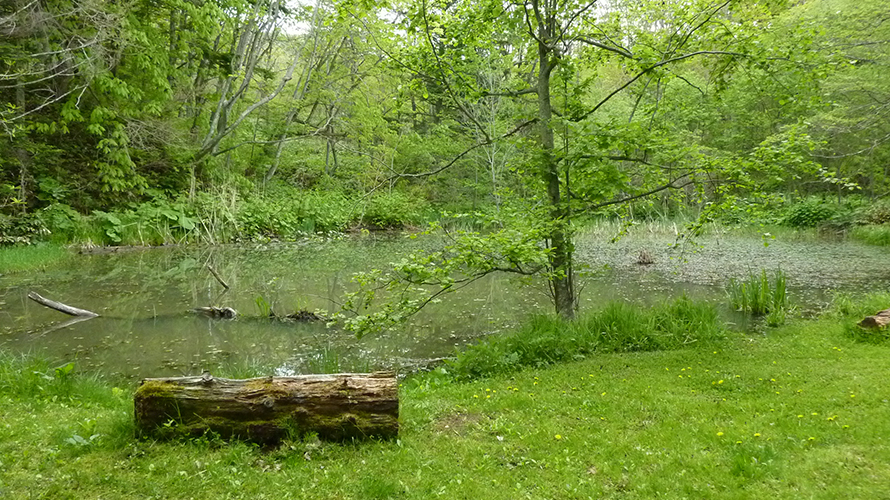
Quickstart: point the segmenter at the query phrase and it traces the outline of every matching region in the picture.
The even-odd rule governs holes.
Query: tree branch
[[[596,111],[619,93],[639,79],[641,77],[657,68],[676,62],[702,55],[727,55],[739,57],[749,57],[749,54],[727,51],[714,51],[707,50],[703,51],[698,51],[664,60],[643,69],[627,82],[616,89],[608,95],[588,111],[582,114],[572,117],[572,121],[577,122],[585,119]]]
[[[635,56],[629,51],[623,48],[614,46],[607,45],[584,36],[574,37],[574,40],[592,46],[615,53],[623,57],[631,59],[635,59]]]
[[[687,173],[664,185],[646,192],[611,201],[590,205],[584,208],[587,210],[596,210],[608,206],[626,203],[638,199],[647,197],[669,189],[681,189],[694,183],[694,181],[688,181],[677,186],[676,182],[691,175],[691,173]]]

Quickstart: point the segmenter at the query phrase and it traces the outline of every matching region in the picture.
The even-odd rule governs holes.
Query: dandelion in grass
[[[563,437],[559,434],[557,434],[553,437],[557,440],[561,440],[562,438]]]
[[[756,438],[761,437],[761,434],[759,433],[754,433],[754,437]]]
[[[722,431],[721,432],[717,432],[717,436],[720,437],[721,437],[725,434]]]

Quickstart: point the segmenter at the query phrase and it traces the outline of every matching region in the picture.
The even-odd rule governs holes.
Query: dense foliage
[[[888,125],[889,12],[883,0],[578,2],[574,0],[477,1],[391,0],[376,2],[325,0],[303,5],[282,1],[135,0],[127,3],[13,0],[0,8],[0,244],[44,239],[104,244],[292,238],[306,233],[362,227],[388,229],[422,224],[442,210],[481,214],[503,226],[500,212],[507,205],[518,230],[544,244],[546,263],[536,251],[512,268],[536,267],[547,277],[558,312],[571,318],[576,301],[572,237],[576,221],[595,214],[626,217],[692,212],[701,220],[776,222],[802,227],[827,224],[838,229],[859,221],[885,223],[887,210],[865,210],[887,193]],[[499,270],[496,263],[482,263],[477,269]]]

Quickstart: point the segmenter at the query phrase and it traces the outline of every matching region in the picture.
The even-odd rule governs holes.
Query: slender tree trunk
[[[23,214],[27,212],[29,205],[28,201],[29,196],[28,183],[30,175],[31,154],[23,147],[19,147],[15,146],[15,142],[11,141],[15,155],[20,164],[19,198],[22,202],[21,211]],[[19,81],[16,90],[16,102],[19,112],[23,113],[26,112],[27,101],[25,95],[24,81]]]
[[[565,319],[573,319],[575,315],[575,292],[573,282],[572,255],[572,245],[571,238],[567,231],[567,215],[561,199],[561,191],[558,164],[554,156],[554,136],[551,122],[552,114],[552,106],[550,92],[550,77],[554,64],[551,59],[554,55],[552,48],[547,45],[552,35],[552,28],[549,23],[538,25],[538,40],[539,73],[537,84],[538,106],[538,115],[540,123],[541,159],[542,176],[547,186],[547,191],[551,209],[551,221],[553,225],[549,235],[551,252],[550,259],[550,284],[556,312]],[[552,15],[547,11],[545,19],[550,20]]]

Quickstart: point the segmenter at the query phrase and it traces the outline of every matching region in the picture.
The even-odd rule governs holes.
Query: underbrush
[[[368,227],[374,229],[397,229],[418,226],[431,217],[432,210],[423,200],[398,191],[381,192],[367,198],[338,191],[310,191],[287,187],[270,188],[263,193],[243,192],[233,188],[198,193],[192,198],[184,197],[170,198],[158,193],[149,200],[106,211],[97,210],[84,214],[63,203],[53,203],[33,213],[0,219],[0,243],[32,243],[38,241],[48,241],[58,244],[78,244],[92,246],[136,245],[143,246],[191,243],[216,244],[242,241],[293,240],[310,235],[345,231],[353,227]]]
[[[448,370],[456,379],[465,380],[518,370],[527,367],[538,367],[580,359],[595,353],[669,350],[694,345],[708,344],[724,337],[725,331],[714,307],[710,304],[696,303],[685,297],[651,308],[617,302],[607,305],[603,310],[588,314],[571,322],[549,315],[536,316],[514,333],[490,337],[461,351],[454,360],[449,362]]]

